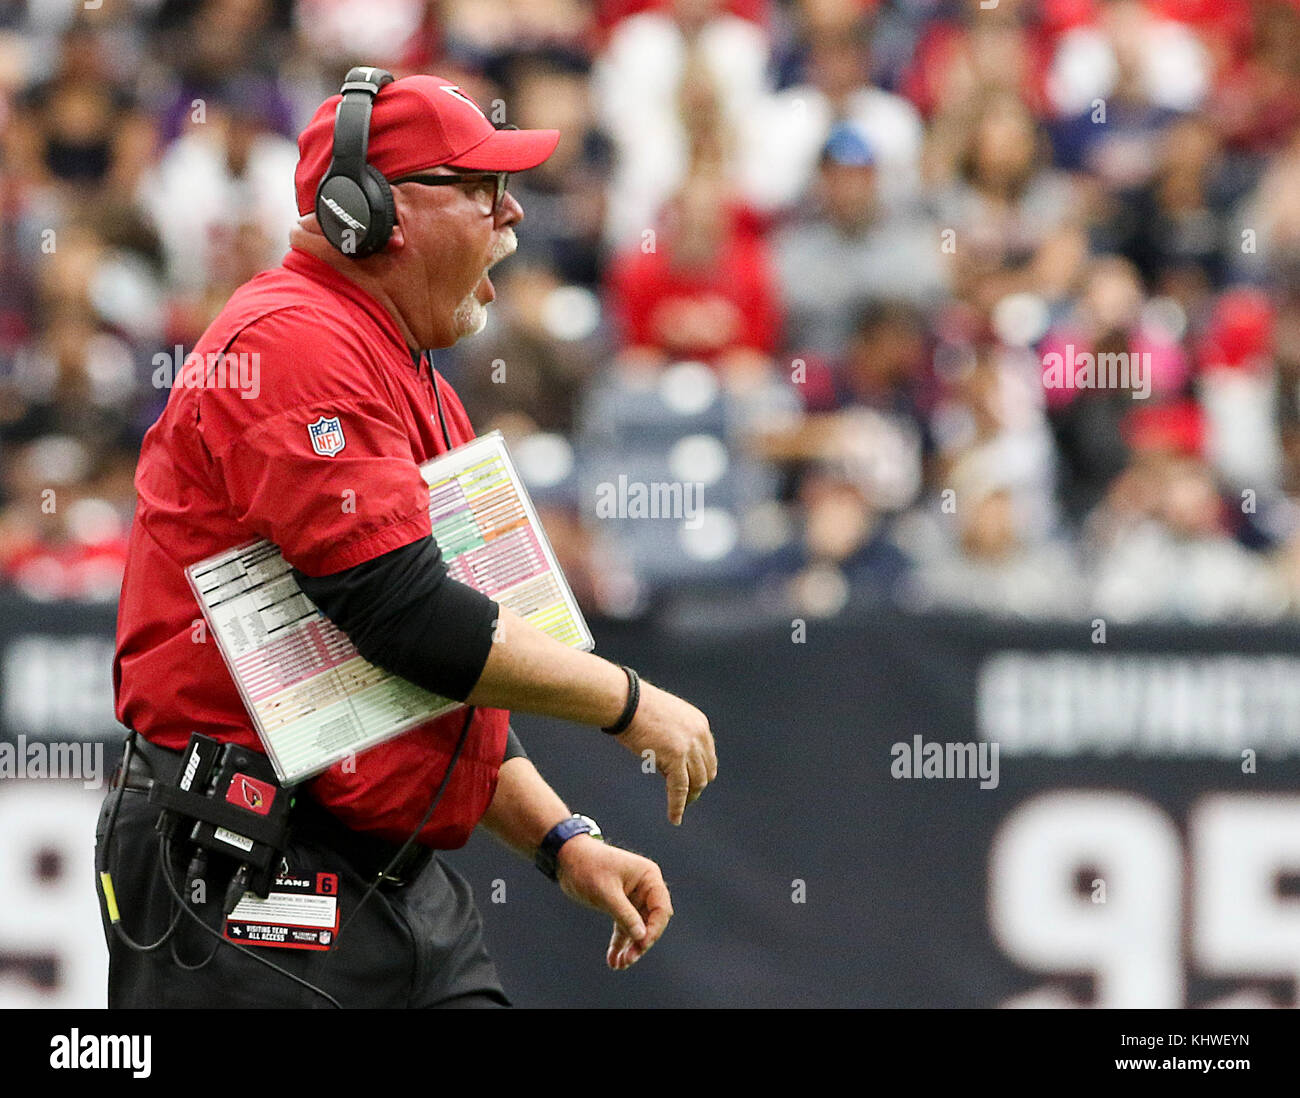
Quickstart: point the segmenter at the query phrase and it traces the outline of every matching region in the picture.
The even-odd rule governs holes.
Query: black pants
[[[250,950],[328,992],[344,1007],[410,1008],[510,1006],[482,938],[482,925],[468,882],[434,856],[417,878],[403,888],[377,888],[327,952],[253,945]],[[207,934],[183,913],[170,942],[149,954],[132,951],[112,929],[101,905],[110,957],[108,1000],[109,1008],[246,1007],[330,1008],[326,1000]],[[107,855],[123,927],[136,943],[149,944],[161,937],[179,909],[161,873],[156,809],[142,792],[126,789]],[[347,921],[371,880],[337,850],[350,848],[342,824],[318,806],[301,802],[295,809],[293,837],[286,858],[291,876],[314,879],[317,873],[337,873],[341,920]],[[205,903],[190,905],[209,927],[221,931],[225,889],[236,864],[214,855],[204,875]],[[100,814],[96,837],[98,853],[117,791],[110,791]],[[185,864],[172,865],[172,879],[185,895]]]

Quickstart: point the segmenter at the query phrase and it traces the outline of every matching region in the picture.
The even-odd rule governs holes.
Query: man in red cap
[[[474,437],[465,410],[424,354],[481,330],[494,293],[488,270],[514,250],[522,210],[506,188],[506,174],[536,166],[557,146],[556,131],[497,130],[459,86],[427,74],[397,80],[378,69],[350,71],[342,93],[324,102],[301,135],[296,184],[300,220],[283,263],[238,289],[186,362],[232,355],[252,365],[253,386],[213,381],[174,386],[166,410],[144,439],[136,480],[138,502],[120,605],[114,674],[118,717],[130,730],[134,757],[106,802],[98,833],[113,1006],[242,1005],[442,1006],[507,1004],[481,937],[481,923],[466,882],[430,852],[460,846],[479,822],[558,881],[568,896],[613,917],[607,964],[625,969],[655,943],[673,912],[656,863],[603,842],[593,821],[573,814],[527,759],[509,727],[509,708],[601,727],[664,773],[673,824],[717,773],[709,722],[698,709],[600,657],[568,648],[449,575],[432,532],[421,464]],[[334,767],[299,789],[281,879],[316,885],[312,900],[344,930],[288,936],[273,949],[232,942],[220,901],[233,869],[218,858],[176,890],[186,852],[160,868],[149,782],[176,784],[180,753],[194,731],[260,752],[261,745],[186,581],[185,567],[258,536],[274,541],[309,596],[371,662],[466,706]]]

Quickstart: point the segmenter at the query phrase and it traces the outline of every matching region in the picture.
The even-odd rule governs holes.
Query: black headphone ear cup
[[[381,250],[390,238],[395,222],[395,205],[390,183],[374,165],[365,164],[365,177],[369,185],[365,188],[372,212],[371,231],[366,235],[367,254],[372,254]]]
[[[337,250],[354,257],[370,254],[364,249],[373,232],[374,216],[366,190],[354,180],[342,175],[326,176],[318,189],[315,208],[319,224],[325,236]]]

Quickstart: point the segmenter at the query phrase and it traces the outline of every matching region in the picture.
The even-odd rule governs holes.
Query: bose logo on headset
[[[336,113],[331,161],[317,190],[315,210],[322,232],[336,249],[354,258],[369,256],[381,251],[391,235],[395,220],[393,196],[388,182],[378,170],[367,162],[370,120],[374,99],[382,87],[394,80],[392,74],[380,68],[361,66],[349,71],[342,86],[342,98]]]
[[[336,202],[332,199],[328,197],[323,197],[322,200],[327,207],[341,220],[354,230],[364,230],[364,224],[354,218]]]

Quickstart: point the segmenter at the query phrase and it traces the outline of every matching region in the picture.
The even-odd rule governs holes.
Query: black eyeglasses
[[[431,186],[463,185],[472,187],[471,197],[475,199],[485,216],[496,216],[508,184],[509,172],[466,172],[446,175],[418,174],[402,177],[391,181],[392,186],[410,182]]]

